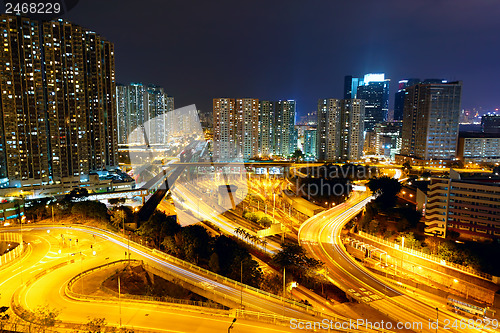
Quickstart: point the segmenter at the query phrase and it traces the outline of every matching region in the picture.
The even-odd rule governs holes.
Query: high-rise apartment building
[[[484,133],[496,133],[496,134],[500,133],[500,114],[486,114],[481,117],[481,131]]]
[[[344,99],[342,102],[340,145],[341,150],[340,152],[341,160],[355,161],[361,159],[363,148],[363,139],[365,111],[365,101],[361,99]]]
[[[118,139],[119,144],[129,145],[158,144],[164,144],[169,130],[174,122],[179,127],[179,120],[169,119],[168,113],[174,110],[173,98],[165,93],[163,88],[153,85],[145,86],[140,83],[132,83],[128,85],[118,84],[116,88],[118,123]],[[184,133],[190,133],[189,131]]]
[[[0,173],[9,179],[11,186],[40,185],[78,179],[85,176],[92,170],[101,170],[106,167],[117,165],[117,134],[115,94],[114,53],[113,45],[95,33],[61,19],[42,23],[25,17],[0,15],[0,26],[4,46],[0,62],[0,83],[2,92],[0,108],[1,117],[0,152]]]
[[[335,160],[357,160],[362,156],[365,105],[365,101],[358,99],[320,99],[318,104],[317,150],[318,160],[332,161]]]
[[[339,125],[341,122],[341,99],[321,99],[318,101],[317,122],[317,156],[318,160],[331,161],[340,159],[340,134]]]
[[[287,157],[294,152],[297,145],[297,134],[295,128],[296,102],[294,100],[280,101],[275,102],[274,135],[274,154]]]
[[[224,161],[231,160],[239,156],[240,156],[237,147],[237,119],[235,111],[235,100],[230,98],[217,98],[213,100],[213,124],[214,128],[213,135],[213,154],[214,160]]]
[[[261,101],[249,98],[241,99],[218,98],[213,101],[214,154],[224,160],[230,159],[240,156],[247,160],[259,155],[264,156],[277,155],[287,157],[294,152],[297,146],[297,132],[295,128],[295,101],[291,100],[285,101]]]
[[[389,101],[389,85],[390,79],[385,79],[385,74],[381,73],[373,74],[374,73],[365,74],[363,78],[354,78],[351,76],[346,76],[344,82],[344,99],[361,99],[365,100],[364,131],[370,131],[374,129],[375,124],[383,122],[387,120]]]
[[[47,110],[43,80],[42,65],[43,61],[42,54],[43,43],[39,36],[41,28],[38,22],[23,17],[0,15],[0,29],[2,33],[3,50],[0,54],[0,83],[1,87],[0,122],[2,122],[0,137],[3,150],[0,153],[0,173],[17,185],[27,182],[40,183],[46,183],[50,182],[49,161],[48,134],[46,130]]]
[[[259,99],[243,98],[245,99],[236,99],[236,104],[235,108],[237,120],[236,123],[237,129],[236,133],[238,149],[241,151],[243,158],[247,160],[258,155],[259,125]]]
[[[462,82],[454,82],[448,83],[444,80],[443,83],[420,83],[407,88],[407,94],[405,98],[404,113],[402,135],[402,144],[400,161],[404,156],[420,160],[453,160],[456,156],[460,109]]]
[[[147,120],[145,101],[146,89],[141,83],[132,83],[127,85],[118,84],[116,88],[117,102],[118,126],[118,135],[120,144],[140,144],[144,142],[144,131],[133,131],[137,128],[142,127]]]
[[[259,104],[259,153],[263,156],[269,156],[274,154],[274,135],[275,131],[274,126],[274,115],[275,113],[274,108],[275,102],[269,101],[260,101]]]

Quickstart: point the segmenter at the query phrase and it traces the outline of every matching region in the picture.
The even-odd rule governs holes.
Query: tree
[[[187,260],[193,262],[197,264],[200,258],[198,257],[207,258],[209,251],[210,236],[207,231],[203,226],[199,225],[191,225],[182,228],[180,232],[180,236],[182,237],[182,245],[183,252]]]
[[[112,199],[108,199],[108,203],[111,205],[117,205],[119,202],[119,198],[110,198]]]
[[[313,272],[318,269],[322,266],[321,262],[313,258],[308,257],[304,248],[297,244],[289,243],[283,243],[282,246],[282,250],[277,253],[273,256],[272,260],[282,271],[283,267],[295,277],[300,280],[305,277],[314,275]]]
[[[76,202],[72,205],[71,209],[71,213],[76,215],[81,218],[95,219],[104,220],[108,220],[109,217],[108,212],[106,205],[98,201],[87,201],[83,202]]]
[[[267,228],[271,226],[272,224],[272,219],[270,217],[264,216],[258,221],[261,226],[265,228]]]
[[[376,219],[372,219],[369,223],[368,227],[368,231],[373,234],[379,231],[379,226],[380,224],[378,220]]]
[[[219,259],[217,253],[212,253],[211,257],[210,255],[209,266],[210,268],[213,272],[218,273],[220,270],[219,263]]]
[[[382,177],[370,179],[367,185],[370,190],[379,194],[376,200],[377,202],[381,203],[382,209],[386,210],[386,209],[394,207],[396,202],[396,196],[402,188],[400,182],[396,179],[385,176]]]
[[[40,327],[43,332],[47,328],[52,327],[56,324],[57,320],[57,316],[59,315],[60,311],[54,308],[50,308],[47,304],[46,306],[40,306],[30,315],[29,321],[33,322],[36,325]]]
[[[85,325],[85,329],[84,327],[85,332],[92,333],[101,333],[114,331],[114,329],[110,328],[107,327],[107,324],[105,318],[88,318],[88,322]]]
[[[66,195],[64,199],[66,201],[72,202],[85,200],[85,199],[88,195],[89,194],[87,189],[82,187],[78,187],[73,189],[67,194]]]
[[[119,229],[121,229],[123,224],[124,224],[127,217],[127,215],[124,210],[119,209],[121,210],[116,209],[118,210],[114,210],[112,214],[110,219],[113,226]]]
[[[167,236],[173,236],[178,233],[181,229],[181,227],[177,221],[176,216],[168,216],[164,213],[159,211],[155,211],[149,219],[138,228],[137,233],[145,238],[149,241],[151,241],[158,247],[162,244]]]
[[[412,169],[411,163],[409,161],[405,161],[402,166],[403,167],[403,171],[407,174],[409,174]]]
[[[250,254],[246,248],[238,242],[224,235],[216,237],[213,248],[219,259],[220,274],[238,281],[243,277],[243,283],[259,288],[262,280],[262,273],[257,262],[253,260]],[[241,276],[241,269],[243,269],[243,276]]]
[[[293,160],[298,161],[302,160],[304,156],[303,152],[299,149],[296,149],[292,155],[293,156],[291,156]]]

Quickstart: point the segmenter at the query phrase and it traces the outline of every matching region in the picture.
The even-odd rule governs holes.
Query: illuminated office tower
[[[279,101],[275,102],[275,108],[274,127],[275,131],[274,136],[274,154],[286,157],[293,153],[297,145],[296,140],[295,120],[296,108],[296,102],[293,100],[289,100],[285,101]]]
[[[243,98],[245,99],[236,99],[236,103],[235,108],[237,120],[236,123],[237,143],[244,159],[248,160],[258,155],[259,125],[259,99]]]
[[[77,181],[92,170],[101,170],[106,167],[117,165],[117,147],[114,61],[113,45],[96,34],[62,19],[41,23],[37,21],[17,16],[0,15],[4,46],[0,67],[2,98],[1,104],[3,140],[2,165],[11,186],[36,185],[65,181]]]
[[[453,160],[456,155],[460,110],[462,82],[450,82],[442,81],[442,83],[421,83],[407,88],[407,94],[405,98],[402,137],[401,155],[415,159],[428,161],[429,160]]]
[[[42,67],[42,45],[39,37],[40,29],[38,22],[19,16],[0,15],[0,28],[2,32],[2,52],[0,52],[0,83],[1,87],[0,119],[1,124],[0,142],[2,149],[0,153],[0,173],[2,177],[9,179],[11,185],[19,186],[27,184],[48,184],[50,179],[48,140],[48,134],[46,130],[46,111]]]
[[[331,161],[340,159],[340,134],[339,125],[341,121],[341,99],[321,99],[318,101],[317,122],[317,156],[318,160],[327,161]]]
[[[389,85],[390,79],[385,79],[385,74],[381,73],[373,74],[374,73],[365,74],[363,78],[354,78],[351,76],[346,76],[344,82],[344,99],[361,99],[365,100],[364,131],[372,131],[376,123],[377,124],[387,120],[389,101]]]
[[[213,134],[213,154],[214,160],[227,161],[238,157],[237,145],[236,120],[237,122],[235,111],[235,100],[230,98],[217,98],[213,100],[213,125],[214,129]]]
[[[274,106],[275,102],[269,101],[260,101],[259,104],[259,153],[263,156],[271,156],[274,152],[274,113]]]

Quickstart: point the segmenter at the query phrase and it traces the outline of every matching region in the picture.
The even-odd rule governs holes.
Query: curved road
[[[404,323],[421,323],[422,327],[413,331],[436,333],[435,327],[429,327],[429,321],[436,321],[437,313],[436,308],[419,301],[396,290],[382,281],[372,273],[357,263],[346,251],[340,237],[342,229],[346,223],[363,210],[364,206],[374,197],[367,193],[354,192],[349,200],[329,210],[316,215],[304,222],[299,231],[299,241],[313,257],[325,263],[328,273],[327,278],[350,296],[361,302],[367,303],[374,308],[387,315],[394,321]],[[443,328],[446,319],[452,323],[457,319],[460,324],[460,317],[441,307],[438,311],[439,327],[438,332],[464,332],[464,330],[451,327],[447,329]],[[498,332],[493,330],[478,328],[473,332]]]

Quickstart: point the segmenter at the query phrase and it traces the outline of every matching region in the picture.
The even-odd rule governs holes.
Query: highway
[[[422,322],[422,329],[416,331],[427,332],[436,332],[435,328],[429,328],[428,323],[439,318],[440,325],[437,332],[464,332],[463,329],[450,327],[444,328],[445,320],[453,323],[457,318],[460,323],[461,317],[446,310],[445,305],[437,310],[433,307],[402,293],[395,289],[389,284],[382,281],[372,273],[363,267],[347,254],[340,237],[342,229],[346,223],[359,213],[369,201],[373,199],[372,195],[366,192],[354,192],[348,201],[329,210],[316,215],[304,222],[299,231],[299,241],[313,257],[325,263],[328,272],[327,277],[330,281],[346,292],[348,296],[365,303],[384,314],[388,315],[393,321],[415,323]],[[476,328],[474,332],[497,332],[493,330]]]
[[[62,311],[58,318],[64,322],[86,322],[86,318],[105,317],[109,323],[115,324],[119,323],[120,305],[115,302],[81,302],[70,299],[64,295],[64,288],[69,279],[87,269],[115,260],[124,259],[124,249],[127,249],[127,242],[106,232],[74,226],[36,226],[25,232],[25,240],[30,242],[31,252],[22,260],[0,271],[2,297],[2,301],[9,300],[17,292],[17,299],[24,308],[32,310],[47,304]],[[188,311],[184,313],[158,304],[141,304],[123,301],[121,305],[122,324],[133,327],[158,331],[193,332],[213,332],[228,328],[231,318],[224,318],[194,314]],[[319,319],[295,307],[291,307],[280,300],[264,297],[250,290],[244,290],[229,283],[217,282],[201,274],[162,259],[149,253],[139,245],[131,244],[132,259],[143,260],[147,263],[182,276],[193,284],[210,284],[213,292],[230,298],[239,303],[242,296],[245,308],[259,309],[259,311],[306,320]],[[269,325],[251,321],[239,320],[240,328],[235,327],[234,332],[248,332],[257,330],[260,332],[289,331],[286,327]],[[36,279],[26,288],[26,281],[34,279],[35,275],[56,265],[72,259],[74,263],[58,268]]]

